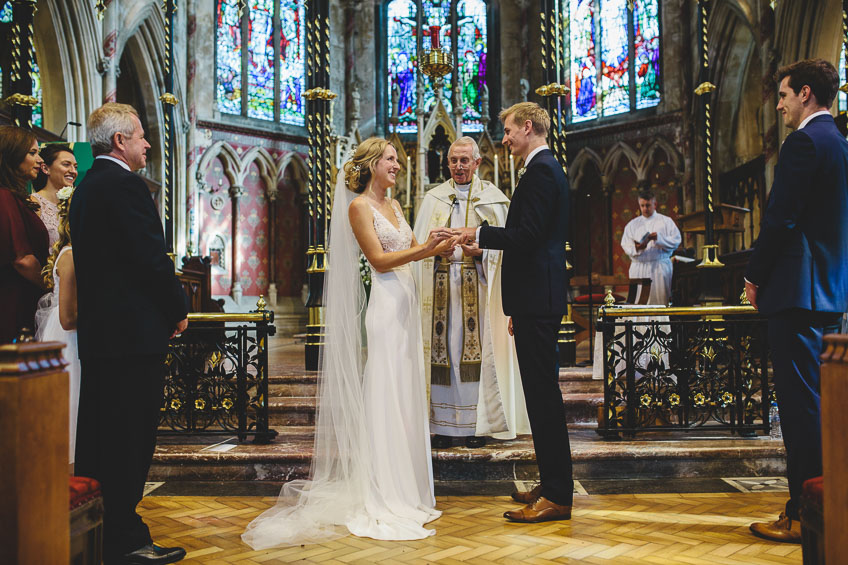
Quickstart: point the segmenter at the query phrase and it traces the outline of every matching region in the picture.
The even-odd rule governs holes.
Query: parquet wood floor
[[[139,506],[157,544],[183,546],[189,551],[184,563],[203,563],[209,565],[254,565],[279,563],[366,564],[486,564],[490,563],[543,565],[548,563],[734,565],[801,564],[800,545],[772,543],[754,537],[747,531],[750,521],[773,520],[787,498],[785,493],[726,494],[691,494],[593,495],[576,497],[572,520],[531,525],[507,523],[501,513],[515,506],[508,497],[447,496],[436,499],[443,516],[430,525],[438,534],[425,540],[401,542],[378,541],[350,536],[324,544],[253,551],[239,540],[246,524],[276,500],[268,497],[146,497]]]

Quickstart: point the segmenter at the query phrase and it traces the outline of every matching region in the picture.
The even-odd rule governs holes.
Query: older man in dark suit
[[[75,470],[78,474],[93,477],[101,482],[104,501],[104,557],[106,563],[173,563],[185,555],[183,548],[165,548],[153,545],[148,528],[136,512],[155,448],[159,412],[163,399],[165,363],[169,339],[187,328],[186,298],[167,253],[162,224],[146,184],[134,171],[145,167],[148,145],[136,110],[125,104],[108,103],[93,112],[88,121],[88,134],[96,159],[73,196],[70,217],[78,298],[78,346],[82,369]]]
[[[829,110],[837,92],[838,74],[828,61],[817,59],[800,61],[778,70],[779,98],[777,109],[783,116],[785,125],[795,131],[789,134],[782,146],[759,238],[754,248],[746,273],[746,291],[749,301],[768,317],[768,334],[774,373],[774,382],[787,458],[787,471],[790,494],[785,510],[775,523],[753,523],[750,528],[755,535],[777,541],[800,542],[799,504],[803,481],[822,474],[820,399],[820,361],[823,334],[836,330],[842,314],[848,307],[848,142],[839,132]]]
[[[536,103],[524,102],[503,110],[499,116],[504,125],[503,144],[524,161],[504,227],[485,226],[455,230],[469,240],[476,240],[480,248],[503,250],[502,277],[503,310],[511,319],[524,393],[541,480],[541,484],[530,492],[513,494],[514,500],[527,504],[522,508],[504,513],[505,518],[518,522],[535,522],[570,519],[573,497],[572,463],[564,408],[558,378],[557,336],[561,320],[567,309],[566,297],[568,280],[565,253],[569,214],[569,186],[563,169],[545,143],[551,122],[547,112]]]

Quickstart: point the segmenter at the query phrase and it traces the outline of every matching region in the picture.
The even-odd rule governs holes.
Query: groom
[[[484,226],[477,228],[462,228],[453,232],[478,243],[480,248],[503,250],[502,277],[503,310],[511,319],[524,393],[541,480],[541,484],[528,493],[513,493],[512,498],[527,505],[522,508],[504,513],[507,519],[517,522],[536,522],[570,519],[573,499],[572,463],[564,408],[558,378],[557,336],[561,320],[566,311],[567,278],[565,251],[569,213],[569,187],[564,171],[545,143],[551,122],[548,113],[536,103],[522,102],[502,111],[499,116],[504,126],[503,144],[524,161],[504,227]]]

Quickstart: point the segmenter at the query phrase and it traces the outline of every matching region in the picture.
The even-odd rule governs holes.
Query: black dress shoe
[[[475,436],[469,436],[465,438],[465,446],[469,448],[477,448],[485,446],[487,441],[487,437]]]
[[[172,563],[182,560],[186,554],[185,548],[177,547],[170,547],[172,548],[161,547],[151,543],[140,548],[123,556],[123,563],[130,565],[160,565]]]
[[[431,448],[443,449],[452,447],[452,437],[436,434],[431,440]]]

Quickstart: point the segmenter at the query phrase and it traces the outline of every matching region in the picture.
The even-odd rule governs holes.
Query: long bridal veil
[[[363,401],[362,378],[364,366],[362,320],[366,304],[366,298],[359,271],[359,248],[348,219],[348,206],[357,195],[345,188],[343,170],[338,171],[329,233],[328,270],[325,276],[323,300],[325,308],[325,339],[319,363],[318,398],[313,458],[308,480],[293,481],[283,486],[276,505],[251,522],[242,536],[243,541],[256,550],[279,546],[321,542],[348,535],[347,523],[363,508],[370,485],[369,458]]]

